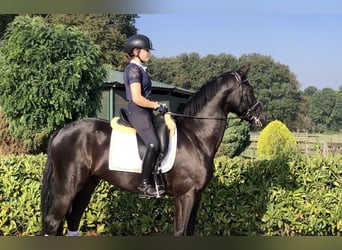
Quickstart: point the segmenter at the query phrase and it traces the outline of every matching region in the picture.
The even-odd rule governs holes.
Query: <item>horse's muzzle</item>
[[[266,117],[265,113],[262,109],[262,107],[261,103],[257,102],[247,111],[246,116],[248,120],[256,126],[259,127],[263,127],[266,123]]]
[[[263,124],[259,117],[252,116],[252,122],[258,127],[263,127]]]

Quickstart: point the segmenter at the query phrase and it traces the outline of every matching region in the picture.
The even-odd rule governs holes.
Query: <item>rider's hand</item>
[[[168,108],[166,104],[162,103],[158,103],[158,107],[157,105],[156,110],[157,110],[162,114],[166,113],[167,111],[168,113]]]

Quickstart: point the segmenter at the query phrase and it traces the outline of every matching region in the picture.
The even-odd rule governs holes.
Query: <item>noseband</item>
[[[255,121],[253,122],[257,125],[255,126],[261,127],[262,125],[262,123],[259,118],[260,112],[259,112],[258,116],[253,115],[252,113],[256,111],[259,107],[261,110],[261,104],[258,100],[253,106],[246,111],[244,115],[239,116],[240,119],[246,119],[244,120]],[[240,76],[237,72],[233,72],[232,74],[234,75],[236,79],[239,83],[239,87],[241,90],[241,94],[242,92],[240,104],[241,105],[243,98],[243,94],[242,83],[243,83],[248,81],[248,78],[242,80]]]
[[[251,114],[259,108],[261,108],[261,103],[257,101],[252,107],[248,109],[244,115],[240,116],[239,117],[239,118],[244,119],[246,119],[250,121],[254,121],[254,122],[258,127],[262,127],[263,124],[262,123],[260,120],[259,116],[260,112],[259,112],[258,116],[253,115]]]

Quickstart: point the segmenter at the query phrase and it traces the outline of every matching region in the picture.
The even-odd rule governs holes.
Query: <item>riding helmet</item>
[[[134,35],[128,38],[125,45],[125,52],[129,54],[131,54],[131,53],[134,48],[141,49],[147,49],[154,50],[151,40],[146,36],[145,35],[137,34],[138,35]]]

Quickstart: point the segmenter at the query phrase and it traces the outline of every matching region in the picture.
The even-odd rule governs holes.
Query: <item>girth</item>
[[[159,115],[154,116],[153,123],[156,133],[160,143],[160,148],[159,159],[161,160],[166,156],[168,149],[169,141],[170,137],[170,133],[169,129],[166,124],[163,115],[159,114]],[[129,121],[127,115],[127,110],[123,108],[121,108],[119,113],[119,117],[118,124],[128,127],[132,128],[132,126]],[[136,134],[138,147],[139,155],[142,160],[146,150],[146,145],[138,134]]]

